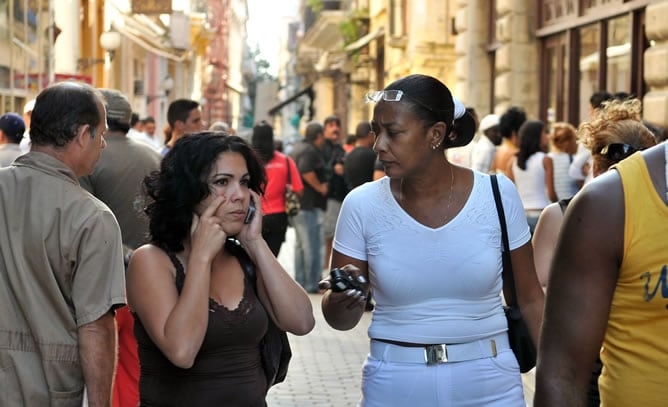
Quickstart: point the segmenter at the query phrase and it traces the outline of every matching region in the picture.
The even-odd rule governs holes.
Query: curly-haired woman
[[[311,304],[306,294],[282,268],[261,235],[262,215],[260,196],[265,182],[264,170],[253,150],[241,138],[220,133],[203,132],[179,139],[161,162],[161,170],[146,178],[145,185],[150,201],[146,211],[150,219],[150,243],[136,250],[130,262],[127,277],[128,304],[136,317],[135,331],[141,367],[140,388],[140,405],[182,406],[227,405],[264,406],[268,387],[262,365],[259,344],[267,329],[269,318],[281,329],[300,336],[308,333],[315,326]],[[255,269],[256,282],[244,271],[248,266]],[[254,203],[255,215],[247,222],[247,214]]]

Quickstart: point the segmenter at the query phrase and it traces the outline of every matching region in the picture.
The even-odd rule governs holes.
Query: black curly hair
[[[522,125],[527,119],[526,113],[523,108],[516,106],[512,106],[503,114],[501,116],[499,120],[499,130],[503,138],[510,139],[514,131],[515,132],[519,132],[519,129]]]
[[[152,243],[168,251],[177,252],[184,250],[183,243],[189,235],[194,211],[196,206],[210,195],[210,191],[207,178],[219,155],[225,152],[233,152],[241,154],[245,159],[250,177],[249,188],[259,194],[263,195],[266,182],[266,174],[260,159],[255,151],[240,137],[227,135],[226,133],[206,131],[192,134],[178,140],[162,160],[160,170],[152,173],[144,179],[145,192],[149,203],[145,209],[149,219],[149,234]]]

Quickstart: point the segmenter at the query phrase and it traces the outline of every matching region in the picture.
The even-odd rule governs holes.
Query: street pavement
[[[325,322],[320,306],[321,294],[309,294],[313,307],[316,322],[315,327],[308,335],[299,337],[288,334],[293,354],[286,380],[271,388],[267,396],[268,407],[299,407],[322,406],[343,407],[356,406],[361,397],[360,385],[363,364],[369,349],[367,331],[371,318],[371,312],[366,312],[357,326],[350,331],[336,331]],[[290,274],[294,276],[294,228],[288,228],[286,240],[281,249],[278,260]],[[532,407],[532,401],[534,390],[534,371],[523,375],[524,389],[528,407]]]
[[[358,325],[350,331],[338,331],[330,327],[324,319],[320,306],[321,294],[309,294],[313,308],[316,323],[312,332],[305,336],[300,337],[288,334],[293,354],[285,381],[271,388],[267,397],[268,407],[351,406],[355,406],[361,397],[360,389],[362,366],[368,351],[368,342],[367,329],[372,315],[367,311]],[[289,227],[286,238],[279,254],[278,260],[290,274],[294,277],[294,229]]]

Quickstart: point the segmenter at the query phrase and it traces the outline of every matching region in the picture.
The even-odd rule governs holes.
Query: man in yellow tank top
[[[586,187],[569,206],[557,247],[546,298],[546,307],[538,357],[535,406],[584,406],[593,362],[600,352],[604,367],[599,383],[601,406],[638,406],[649,407],[668,406],[668,160],[668,146],[664,143],[630,157]]]

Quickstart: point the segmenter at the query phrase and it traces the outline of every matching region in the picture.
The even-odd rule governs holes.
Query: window
[[[496,75],[496,51],[499,46],[496,36],[497,13],[496,12],[496,0],[491,0],[486,3],[489,8],[487,11],[487,49],[489,72],[490,90],[489,97],[489,101],[490,111],[494,109],[492,107],[497,105],[497,101],[495,99],[495,86],[494,86]]]
[[[390,0],[390,16],[389,20],[390,28],[390,37],[401,37],[405,36],[407,32],[406,21],[406,0]]]
[[[648,46],[644,31],[644,2],[616,0],[584,1],[580,2],[561,0],[539,0],[540,26],[536,33],[542,40],[541,89],[541,106],[540,117],[545,120],[568,121],[575,125],[589,118],[589,99],[594,92],[605,90],[612,93],[621,92],[632,93],[641,98],[644,90],[643,73],[643,53]]]
[[[601,33],[600,24],[594,24],[592,25],[583,27],[578,30],[580,50],[578,58],[579,60],[580,78],[579,85],[579,95],[580,105],[578,121],[583,121],[589,119],[589,99],[592,94],[600,90],[599,77],[599,66],[600,58],[599,54]]]
[[[606,67],[606,90],[612,93],[630,91],[631,46],[630,23],[631,25],[629,14],[624,16],[610,20],[608,24],[607,34]]]
[[[569,78],[568,59],[566,55],[566,51],[567,47],[565,34],[560,34],[547,39],[543,57],[543,63],[545,75],[547,80],[544,83],[542,92],[544,96],[545,110],[542,119],[550,124],[556,121],[560,121],[569,116],[568,103],[569,98],[567,85]]]

